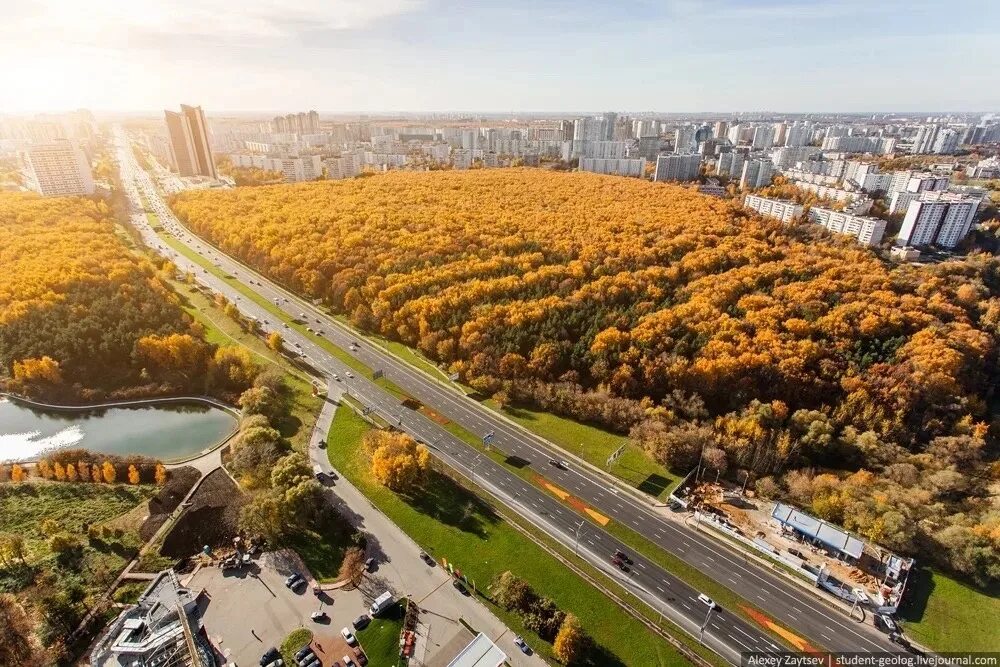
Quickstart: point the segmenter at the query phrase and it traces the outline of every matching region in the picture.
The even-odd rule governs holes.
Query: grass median
[[[495,576],[508,569],[523,578],[540,594],[552,598],[561,609],[575,614],[600,647],[590,665],[674,665],[687,664],[681,654],[631,616],[608,601],[606,597],[500,517],[493,507],[440,472],[429,474],[423,488],[411,496],[397,494],[380,485],[371,475],[359,442],[369,426],[349,409],[342,408],[337,411],[328,440],[328,455],[332,464],[396,524],[439,560],[445,558],[463,571],[481,592]],[[551,659],[552,647],[525,628],[519,617],[491,604],[490,609],[518,634],[522,634],[541,655]]]

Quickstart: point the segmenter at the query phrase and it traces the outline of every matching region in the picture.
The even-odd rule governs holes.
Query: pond
[[[77,411],[39,409],[0,397],[0,462],[33,459],[45,453],[61,448],[80,447],[97,452],[121,455],[140,454],[168,461],[187,458],[218,444],[236,428],[236,418],[227,411],[201,403],[168,403],[130,407],[117,407]]]

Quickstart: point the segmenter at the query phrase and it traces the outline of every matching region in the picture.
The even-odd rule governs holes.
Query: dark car
[[[627,572],[629,569],[627,562],[623,559],[616,555],[611,557],[611,562],[623,572]]]
[[[456,579],[453,582],[453,587],[463,595],[467,596],[470,594],[468,590],[464,584],[460,580]]]
[[[804,554],[800,551],[796,549],[789,549],[788,552],[791,555],[799,558],[804,560],[806,558]]]
[[[360,630],[368,626],[371,620],[368,615],[363,614],[355,619],[352,624],[355,630]]]
[[[365,562],[365,567],[366,571],[371,572],[374,568],[376,564],[376,559],[373,557],[369,557]]]
[[[294,655],[296,662],[311,661],[312,657],[314,653],[310,646],[306,645],[299,649]]]
[[[421,551],[419,555],[422,560],[428,565],[433,567],[436,563],[433,558],[431,558],[425,551]]]
[[[269,665],[279,659],[280,659],[281,655],[278,649],[273,646],[264,653],[259,662],[262,667]]]
[[[519,635],[515,638],[514,642],[522,652],[526,655],[531,655],[532,650],[527,644],[523,638]]]
[[[286,587],[294,591],[298,590],[302,586],[306,585],[306,581],[299,574],[295,573],[286,578],[285,583]]]
[[[620,549],[615,549],[614,556],[620,559],[626,563],[632,565],[633,561],[631,557]]]

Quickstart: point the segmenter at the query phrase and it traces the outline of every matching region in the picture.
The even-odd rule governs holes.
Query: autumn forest
[[[676,186],[580,173],[568,174],[517,169],[467,172],[401,173],[347,181],[183,193],[173,200],[174,210],[201,236],[295,290],[327,302],[359,326],[414,346],[501,403],[528,403],[629,435],[653,457],[678,471],[688,471],[701,452],[723,474],[751,473],[760,494],[789,497],[813,511],[902,552],[920,554],[981,582],[1000,579],[1000,513],[990,496],[997,460],[994,396],[1000,316],[997,260],[982,255],[935,265],[890,266],[871,252],[808,225],[789,228],[748,215],[731,204]]]

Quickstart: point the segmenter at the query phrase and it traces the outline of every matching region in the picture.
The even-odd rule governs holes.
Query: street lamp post
[[[714,610],[714,605],[709,607],[709,608],[704,621],[700,628],[699,642],[704,644],[704,633],[707,626],[710,620],[711,615]]]
[[[575,533],[574,553],[578,556],[578,547],[580,532],[585,522],[584,520],[581,520],[579,524],[577,525]]]

